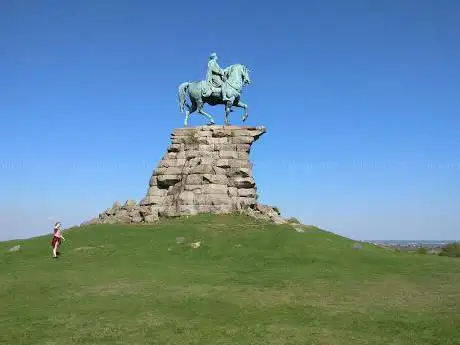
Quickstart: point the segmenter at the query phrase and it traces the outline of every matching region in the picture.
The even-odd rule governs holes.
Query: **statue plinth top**
[[[179,130],[180,131],[191,131],[195,130],[206,131],[210,131],[218,129],[237,130],[241,129],[242,130],[262,130],[266,131],[266,127],[262,126],[245,126],[227,125],[202,125],[204,126],[183,127],[179,127],[174,130],[175,131]]]

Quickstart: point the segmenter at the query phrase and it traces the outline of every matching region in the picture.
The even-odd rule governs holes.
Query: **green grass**
[[[102,225],[84,227],[68,231],[60,259],[51,259],[50,236],[0,243],[0,343],[12,345],[123,344],[249,344],[396,345],[458,345],[460,337],[460,259],[395,252],[365,244],[361,250],[353,250],[354,241],[314,228],[309,228],[303,233],[298,233],[289,225],[273,225],[242,216],[197,216],[164,221],[152,226],[124,226]],[[200,241],[202,246],[197,249],[190,248],[187,243]],[[8,248],[21,243],[20,252],[8,252]],[[185,244],[176,243],[176,237],[185,237]]]

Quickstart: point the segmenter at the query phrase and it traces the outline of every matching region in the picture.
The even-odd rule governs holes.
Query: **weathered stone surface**
[[[193,202],[189,202],[189,204],[193,204],[198,206],[201,205],[231,205],[232,203],[232,199],[226,194],[207,194],[203,193],[201,194],[194,194]]]
[[[137,205],[136,201],[132,200],[127,200],[123,206],[122,205],[122,209],[128,210],[129,211],[133,210],[136,206]]]
[[[149,215],[143,218],[144,222],[149,223],[153,223],[159,220],[158,214],[156,215]]]
[[[251,147],[251,145],[247,144],[236,144],[237,150],[237,151],[244,152],[249,152]]]
[[[174,185],[181,180],[182,177],[179,175],[159,175],[157,181],[159,187],[168,187]]]
[[[196,150],[187,150],[189,151],[185,151],[185,155],[186,159],[190,159],[198,157],[202,156],[201,155],[200,151]]]
[[[153,186],[157,186],[157,176],[155,175],[153,175],[150,180],[149,182],[149,186],[151,187]]]
[[[232,162],[228,159],[218,159],[216,163],[216,166],[222,168],[228,168],[232,167],[231,163],[229,162]]]
[[[145,219],[141,217],[142,216],[136,215],[132,217],[130,221],[132,223],[140,223]]]
[[[189,168],[194,167],[195,167],[201,164],[202,158],[200,157],[197,157],[189,159],[187,165]]]
[[[126,210],[120,210],[115,216],[114,218],[117,220],[117,224],[118,223],[128,224],[132,222],[131,221],[132,217],[130,217],[129,212]]]
[[[180,144],[171,144],[170,146],[169,144],[167,151],[170,152],[178,152],[182,150],[182,145]]]
[[[207,137],[199,137],[197,140],[199,144],[209,144],[211,143],[209,139],[211,138]]]
[[[255,181],[252,175],[252,166],[249,155],[252,145],[266,130],[262,127],[219,126],[214,125],[192,128],[178,128],[171,135],[171,142],[150,178],[146,195],[138,205],[134,200],[129,200],[122,205],[118,201],[95,218],[85,223],[152,223],[163,217],[172,217],[202,213],[222,213],[241,212],[259,218],[281,223],[283,220],[275,208],[257,204],[257,190]]]
[[[228,195],[232,197],[238,196],[238,188],[234,187],[228,187]]]
[[[256,204],[255,206],[243,209],[243,213],[247,214],[253,217],[273,222],[277,224],[283,224],[287,222],[286,220],[281,217],[279,212],[276,208],[271,206],[265,205]]]
[[[251,164],[248,160],[234,159],[218,159],[216,162],[216,166],[222,168],[226,169],[233,168],[251,168]]]
[[[139,210],[141,217],[145,218],[149,216],[153,216],[157,218],[158,218],[158,208],[154,206],[147,206],[149,207],[144,207]]]
[[[198,150],[201,151],[214,151],[214,145],[210,144],[209,145],[207,144],[201,144],[198,146]]]
[[[172,186],[169,186],[167,189],[167,195],[171,195],[172,196],[179,194],[183,188],[182,183],[178,183]]]
[[[252,144],[252,143],[254,140],[254,138],[250,136],[239,136],[237,137],[233,137],[231,143],[238,144]]]
[[[213,151],[203,151],[200,153],[202,158],[209,158],[218,159],[219,157],[219,151],[215,151],[215,150]]]
[[[210,130],[206,130],[206,128],[201,128],[199,132],[199,136],[202,137],[212,137],[213,132]]]
[[[180,204],[194,204],[195,194],[192,192],[194,191],[184,191],[180,193],[178,197],[178,200]]]
[[[181,169],[177,167],[160,167],[155,171],[155,175],[159,176],[160,175],[179,175],[182,173],[182,169]]]
[[[186,153],[189,151],[180,150],[182,151],[177,152],[176,159],[187,159]]]
[[[222,175],[226,175],[227,170],[226,169],[215,166],[213,166],[213,170],[215,174]]]
[[[245,160],[249,161],[249,153],[244,151],[238,151],[236,152],[236,156],[235,158],[239,160]]]
[[[252,172],[251,168],[231,168],[227,170],[227,176],[232,177],[239,176],[244,177],[248,177],[252,176]]]
[[[231,167],[236,168],[251,168],[252,166],[252,165],[248,160],[238,159],[232,159],[234,160],[230,160]]]
[[[256,205],[257,201],[255,197],[238,197],[237,200],[241,205],[250,206]]]
[[[186,180],[186,185],[199,185],[203,184],[203,176],[205,175],[198,174],[194,174],[192,175],[187,175]]]
[[[193,184],[188,184],[184,186],[184,190],[191,191],[193,191],[201,193],[202,184],[197,185]]]
[[[232,151],[238,151],[237,148],[238,146],[235,144],[215,144],[214,147],[214,151],[220,152],[227,151],[225,152]]]
[[[195,215],[199,213],[199,212],[196,206],[194,205],[180,205],[178,209],[179,214],[182,215]]]
[[[212,137],[207,139],[207,144],[212,144],[216,145],[226,144],[230,143],[229,138],[230,137]]]
[[[149,205],[160,204],[163,202],[164,198],[165,197],[159,196],[152,196],[148,195],[141,201],[141,205]]]
[[[173,158],[175,159],[168,158],[167,159],[163,159],[160,164],[160,167],[164,167],[166,168],[171,167],[175,167],[179,168],[185,165],[186,161],[186,159],[181,159]]]
[[[238,191],[238,196],[243,197],[256,197],[257,194],[256,189],[252,188],[240,188],[242,189],[237,189]]]
[[[161,189],[157,186],[152,186],[148,188],[147,196],[160,196],[160,197],[168,195],[167,194],[167,189]]]
[[[228,137],[232,136],[232,132],[231,129],[214,129],[216,130],[212,131],[212,136],[215,137],[219,137],[217,138],[224,137]]]
[[[209,174],[213,173],[213,169],[212,165],[198,165],[194,167],[190,169],[189,168],[188,174]]]
[[[166,207],[162,208],[164,209],[159,210],[159,217],[174,217],[179,216],[179,212],[177,211],[175,206],[170,206]]]
[[[177,152],[171,152],[167,151],[164,155],[162,159],[163,160],[173,160],[177,158]]]
[[[236,176],[238,177],[231,178],[229,184],[230,185],[239,189],[251,188],[255,187],[255,182],[253,178],[251,177],[244,177]]]
[[[202,193],[209,194],[227,194],[228,186],[225,184],[219,185],[221,184],[203,184],[201,187],[201,189]]]
[[[208,165],[212,166],[215,165],[216,161],[217,160],[211,157],[202,157],[200,163],[202,165]]]
[[[237,159],[238,157],[238,152],[236,151],[220,151],[219,156],[223,159]]]
[[[258,133],[256,131],[248,129],[234,129],[233,132],[233,136],[236,137],[251,137],[251,138],[253,141],[255,136],[256,137]]]
[[[206,213],[221,214],[225,214],[234,212],[236,209],[236,207],[232,205],[226,204],[222,205],[202,205],[196,206],[198,213]]]
[[[173,205],[177,196],[173,195],[167,195],[167,196],[163,198],[163,203],[161,203],[158,205],[162,205],[166,206]]]
[[[219,184],[223,185],[227,185],[228,183],[228,178],[226,175],[210,174],[204,174],[203,177],[203,181],[205,184],[208,183]]]

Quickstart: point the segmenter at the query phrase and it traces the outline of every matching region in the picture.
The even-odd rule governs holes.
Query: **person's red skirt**
[[[57,237],[58,236],[53,236],[53,238],[51,242],[51,246],[54,247],[57,241],[58,245],[62,244],[61,243],[61,238]]]

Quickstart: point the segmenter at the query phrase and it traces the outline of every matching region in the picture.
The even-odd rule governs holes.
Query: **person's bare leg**
[[[53,248],[53,257],[57,257],[57,253],[58,241],[56,241]]]

